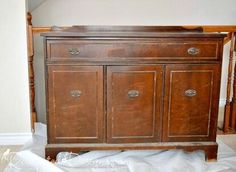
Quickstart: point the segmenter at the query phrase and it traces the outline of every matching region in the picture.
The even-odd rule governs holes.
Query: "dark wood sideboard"
[[[206,160],[217,159],[217,149],[216,136],[220,86],[223,43],[224,34],[201,32],[200,28],[189,30],[179,27],[135,26],[74,26],[66,30],[44,33],[45,55],[46,94],[47,110],[48,143],[46,147],[46,156],[54,158],[59,151],[70,151],[75,152],[91,150],[130,150],[181,149],[187,151],[204,150],[206,154]]]

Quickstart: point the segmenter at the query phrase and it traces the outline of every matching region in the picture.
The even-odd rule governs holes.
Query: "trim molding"
[[[32,139],[32,133],[0,133],[0,145],[23,145],[28,141]]]
[[[226,102],[226,101],[225,97],[224,99],[220,99],[219,102],[219,107],[224,107]]]

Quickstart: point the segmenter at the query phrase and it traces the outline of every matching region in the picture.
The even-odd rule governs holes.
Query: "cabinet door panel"
[[[152,142],[159,141],[160,134],[159,131],[161,127],[161,112],[162,82],[162,66],[152,66],[148,67],[140,66],[111,66],[107,68],[107,91],[108,89],[107,98],[108,118],[107,122],[108,126],[107,132],[108,134],[107,139],[109,143],[118,143],[141,142]]]
[[[102,142],[103,138],[103,124],[104,119],[103,110],[103,67],[95,67],[89,66],[85,67],[79,66],[48,66],[48,107],[49,115],[48,113],[49,135],[49,143],[66,143],[95,142]]]
[[[215,139],[217,120],[219,97],[220,71],[219,65],[214,65],[208,64],[210,65],[169,65],[166,67],[165,94],[164,120],[163,127],[163,141],[190,141],[213,140]]]

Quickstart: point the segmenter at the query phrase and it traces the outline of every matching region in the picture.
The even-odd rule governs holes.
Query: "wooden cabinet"
[[[204,33],[193,30],[184,30],[174,27],[118,27],[108,27],[76,26],[63,31],[43,34],[45,42],[45,64],[46,72],[48,143],[45,154],[54,157],[59,151],[104,150],[156,149],[183,149],[187,151],[204,150],[208,159],[215,159],[217,154],[216,136],[222,56],[223,42],[224,35]]]

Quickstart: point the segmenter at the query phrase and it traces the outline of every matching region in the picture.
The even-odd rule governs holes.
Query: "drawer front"
[[[96,60],[100,61],[105,60],[135,60],[140,59],[149,60],[158,59],[171,60],[175,59],[184,60],[198,60],[203,59],[216,60],[218,57],[218,47],[219,41],[185,41],[181,40],[165,41],[167,40],[150,42],[146,41],[102,41],[92,41],[60,40],[55,41],[48,41],[47,46],[47,56],[49,59],[60,60]]]
[[[170,65],[166,67],[165,93],[164,104],[163,142],[164,141],[215,141],[217,121],[218,108],[219,100],[220,78],[220,65],[212,65]]]
[[[160,141],[161,117],[161,108],[162,86],[162,77],[163,73],[162,70],[162,66],[154,66],[150,67],[138,66],[140,67],[132,66],[109,66],[107,69],[107,106],[108,110],[107,115],[107,143],[120,143],[155,142]]]
[[[102,142],[104,138],[103,131],[104,120],[103,109],[103,67],[89,66],[85,67],[79,66],[48,66],[48,115],[49,143],[86,143],[88,142],[93,143]]]

